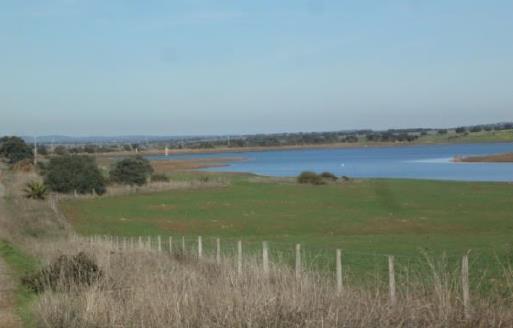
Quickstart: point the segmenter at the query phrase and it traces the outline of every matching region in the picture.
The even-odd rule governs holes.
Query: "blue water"
[[[260,175],[271,176],[296,176],[302,171],[308,170],[318,172],[328,171],[340,176],[363,178],[404,178],[427,179],[473,181],[508,181],[513,182],[513,163],[455,163],[450,161],[456,156],[484,155],[508,152],[513,152],[513,143],[494,143],[488,144],[419,145],[395,147],[374,147],[323,149],[311,149],[247,152],[229,152],[210,154],[197,154],[162,156],[151,157],[151,159],[162,159],[229,158],[244,158],[244,161],[230,163],[228,166],[204,169],[205,171],[228,172],[248,172]]]

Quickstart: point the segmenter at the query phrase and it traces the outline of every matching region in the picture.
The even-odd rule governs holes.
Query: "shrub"
[[[338,179],[337,176],[330,172],[324,172],[320,174],[321,177],[328,180],[336,181]]]
[[[136,185],[140,186],[145,184],[149,176],[153,173],[153,169],[149,161],[140,156],[137,156],[133,158],[127,158],[117,162],[114,164],[110,172],[110,178],[112,182],[129,185],[131,186]]]
[[[10,137],[6,137],[0,138],[0,156],[5,158],[9,164],[14,164],[23,160],[27,160],[31,161],[33,158],[33,152],[31,147],[26,144],[24,140],[15,136]]]
[[[38,294],[47,289],[55,290],[63,290],[68,291],[75,287],[81,287],[90,286],[101,278],[103,274],[94,260],[82,252],[74,256],[62,255],[54,262],[40,271],[34,274],[26,276],[22,278],[22,284]]]
[[[45,182],[49,189],[56,192],[69,193],[76,191],[81,194],[91,193],[94,189],[95,193],[100,195],[106,192],[105,183],[105,179],[102,175],[94,159],[88,156],[74,155],[66,155],[52,158],[48,163],[46,171]]]
[[[321,176],[313,172],[307,171],[303,171],[297,178],[297,182],[303,184],[307,184],[320,185],[325,183],[325,182]]]
[[[31,181],[26,184],[24,190],[24,194],[26,198],[38,200],[42,200],[46,199],[47,192],[48,190],[46,186],[42,183],[37,181]]]
[[[154,182],[169,182],[169,177],[167,175],[163,174],[153,174],[151,177],[151,181]]]
[[[56,149],[53,150],[56,155],[61,155],[59,156],[66,155],[68,153],[67,148],[61,145],[54,148]]]

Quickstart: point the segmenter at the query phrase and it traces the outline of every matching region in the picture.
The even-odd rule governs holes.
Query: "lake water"
[[[473,181],[513,181],[513,163],[455,163],[450,161],[456,156],[484,155],[508,152],[513,152],[513,143],[494,143],[488,144],[420,145],[392,147],[369,147],[326,149],[311,149],[289,150],[246,152],[229,152],[210,154],[196,154],[161,156],[150,157],[153,159],[162,159],[229,158],[244,158],[244,161],[230,163],[228,166],[204,169],[205,171],[228,172],[248,172],[260,175],[271,176],[296,176],[302,171],[308,170],[318,172],[328,171],[340,176],[363,178],[404,178],[427,179]]]

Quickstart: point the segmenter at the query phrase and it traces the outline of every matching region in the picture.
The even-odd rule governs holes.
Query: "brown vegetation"
[[[453,161],[460,162],[467,162],[471,163],[486,162],[509,163],[513,163],[513,153],[502,153],[504,154],[499,154],[483,156],[456,157]]]
[[[214,258],[204,257],[199,260],[193,255],[180,253],[175,256],[147,249],[122,249],[107,241],[90,243],[82,238],[38,246],[37,252],[47,258],[60,256],[63,250],[71,255],[83,251],[93,255],[105,275],[99,282],[88,288],[78,287],[74,290],[62,292],[45,291],[36,305],[36,317],[41,327],[269,327],[474,327],[509,326],[513,325],[513,317],[507,297],[495,299],[474,297],[470,320],[465,320],[460,297],[461,292],[457,274],[444,269],[443,265],[432,265],[431,279],[424,279],[426,273],[411,272],[410,278],[399,291],[397,304],[391,305],[386,291],[378,284],[362,288],[348,286],[339,294],[334,287],[335,282],[329,274],[317,272],[303,272],[299,280],[288,266],[274,263],[268,275],[263,272],[258,257],[245,258],[242,273],[238,274],[233,257],[223,258],[221,264],[216,264]],[[505,271],[505,280],[513,278],[512,271]]]

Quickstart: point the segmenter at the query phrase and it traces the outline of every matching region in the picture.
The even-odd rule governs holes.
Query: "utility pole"
[[[38,154],[37,145],[37,136],[34,136],[34,154],[33,152],[34,157],[33,162],[34,160],[34,166],[38,165],[37,164],[37,158]]]

